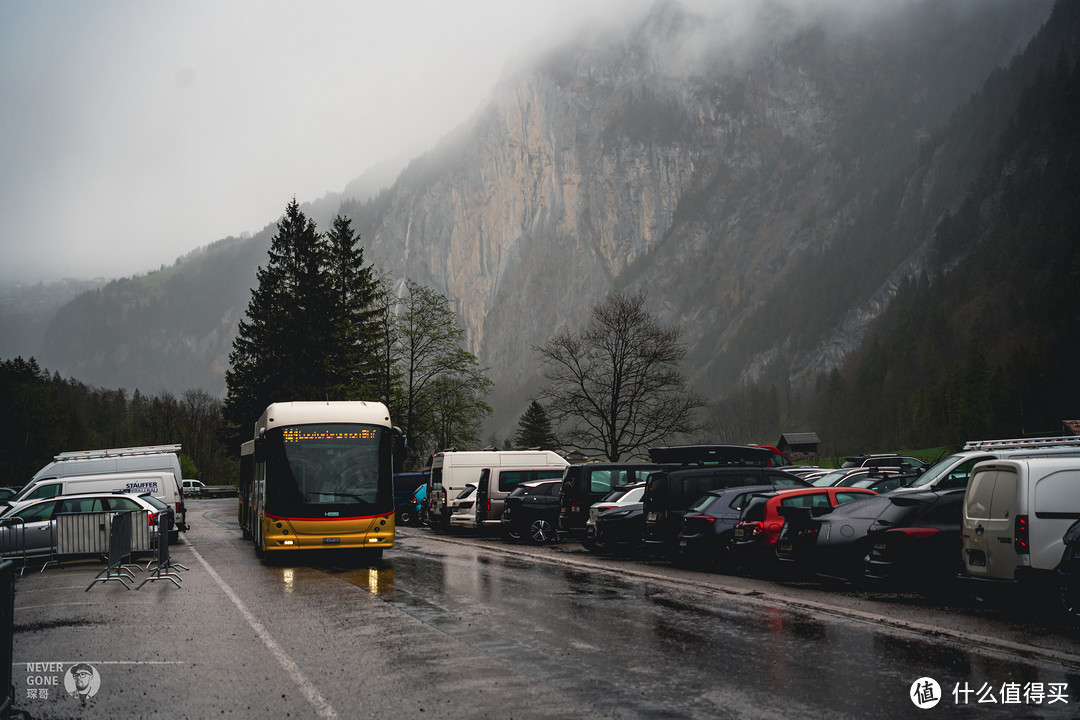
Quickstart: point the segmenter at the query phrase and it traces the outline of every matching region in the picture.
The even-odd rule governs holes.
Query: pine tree
[[[258,286],[252,291],[245,318],[241,319],[229,358],[230,366],[226,373],[227,391],[223,411],[234,441],[248,437],[251,425],[272,401],[325,399],[332,383],[332,361],[339,355],[333,348],[335,332],[334,294],[327,268],[329,264],[327,246],[316,229],[315,223],[304,215],[294,197],[288,206],[271,242],[268,264],[257,271]]]
[[[334,298],[334,349],[337,355],[329,359],[331,364],[333,395],[340,399],[363,399],[379,397],[378,369],[384,331],[380,322],[380,291],[379,282],[371,265],[364,266],[363,249],[359,244],[360,236],[354,232],[349,219],[340,215],[334,219],[333,227],[326,235],[330,277]]]
[[[516,444],[519,449],[526,449],[535,448],[553,450],[559,448],[559,442],[552,428],[552,424],[544,407],[534,399],[518,421],[518,432],[515,438]]]

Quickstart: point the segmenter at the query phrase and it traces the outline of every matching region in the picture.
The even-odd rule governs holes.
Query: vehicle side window
[[[142,509],[140,505],[129,498],[116,497],[104,498],[102,501],[104,510],[109,511],[132,511]]]
[[[519,484],[529,479],[529,471],[504,471],[499,473],[499,490],[506,492],[511,491],[516,488]]]
[[[81,498],[73,499],[69,498],[61,501],[59,505],[58,513],[83,513],[96,512],[101,510],[101,500],[97,498]]]
[[[560,484],[556,483],[549,483],[544,486],[544,494],[548,496],[558,496],[561,488]]]
[[[745,506],[748,498],[754,494],[752,493],[740,493],[735,496],[729,504],[730,508],[737,511],[741,511]]]
[[[28,523],[50,520],[58,503],[57,501],[38,503],[13,515]]]
[[[838,492],[835,496],[837,505],[868,497],[868,494],[864,493]]]
[[[533,479],[539,480],[558,479],[562,477],[563,471],[557,467],[550,470],[539,470],[534,472]]]
[[[603,470],[597,469],[589,473],[590,481],[590,491],[596,493],[610,491],[614,485],[611,470]]]
[[[772,473],[768,473],[768,481],[775,487],[804,487],[803,483],[795,477],[791,476],[776,474]]]
[[[60,495],[61,491],[61,483],[53,483],[51,484],[41,485],[26,496],[23,500],[39,499],[53,497]]]

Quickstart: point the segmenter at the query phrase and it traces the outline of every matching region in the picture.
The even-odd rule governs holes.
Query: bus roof
[[[327,423],[355,423],[377,425],[391,427],[389,413],[385,405],[379,402],[357,401],[296,401],[292,402],[280,402],[269,405],[254,427],[256,437],[261,430],[281,426]]]

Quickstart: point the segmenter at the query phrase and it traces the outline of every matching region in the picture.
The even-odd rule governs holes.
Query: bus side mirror
[[[399,427],[395,426],[392,428],[393,440],[393,447],[392,451],[393,463],[393,473],[397,474],[403,472],[407,445],[407,437]]]
[[[261,430],[258,436],[254,439],[253,458],[255,463],[260,463],[265,462],[265,430]]]

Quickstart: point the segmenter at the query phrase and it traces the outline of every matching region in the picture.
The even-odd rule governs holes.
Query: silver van
[[[450,518],[450,526],[478,529],[485,527],[501,527],[501,518],[506,497],[523,483],[536,480],[561,479],[565,468],[554,466],[538,466],[536,467],[495,467],[482,469],[476,484],[476,490],[471,494],[472,502],[457,502]]]
[[[1064,548],[1062,537],[1069,526],[1080,519],[1080,456],[996,460],[982,463],[975,467],[965,494],[962,524],[962,549],[966,572],[975,578],[1009,581],[1031,580],[1040,575],[1048,579],[1061,561]]]

